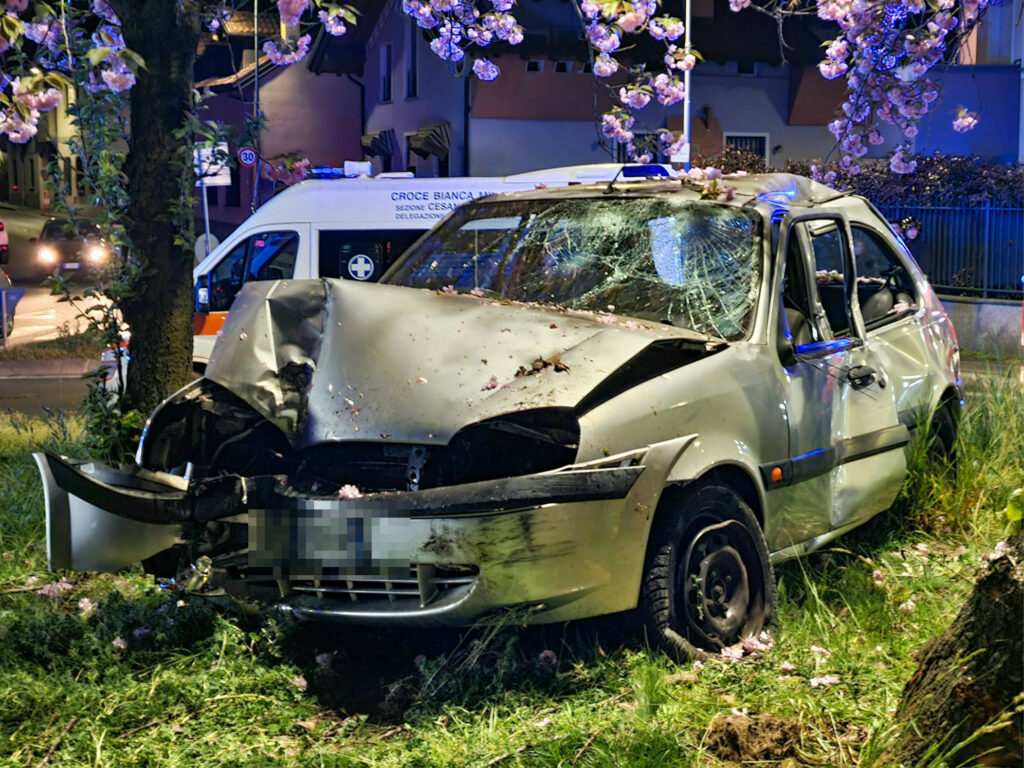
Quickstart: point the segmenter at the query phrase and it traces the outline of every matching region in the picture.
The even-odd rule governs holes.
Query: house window
[[[415,98],[418,94],[418,29],[415,20],[409,19],[407,26],[407,36],[405,50],[405,98]]]
[[[753,153],[764,158],[767,167],[769,162],[768,151],[768,146],[769,134],[765,133],[725,133],[723,136],[723,143],[726,147],[730,147],[739,150]]]
[[[588,61],[583,63],[582,64],[579,70],[580,74],[592,74],[592,64]]]
[[[380,98],[381,102],[388,102],[392,101],[392,43],[385,43],[380,50],[380,65],[381,69],[380,78]]]
[[[569,60],[562,60],[560,61],[556,61],[554,65],[554,72],[561,74],[571,74],[573,71],[573,62]]]
[[[526,71],[533,73],[539,73],[543,71],[544,65],[544,61],[537,59],[531,59],[526,61]]]

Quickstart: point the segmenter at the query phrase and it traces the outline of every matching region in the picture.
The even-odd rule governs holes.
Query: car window
[[[434,232],[417,244],[384,280],[392,284],[434,289],[472,290],[514,301],[540,303],[574,309],[603,311],[677,325],[726,339],[741,338],[747,331],[753,315],[762,263],[760,214],[752,210],[665,196],[657,197],[518,200],[472,204],[459,209]]]
[[[299,240],[298,233],[291,231],[261,233],[252,237],[246,280],[273,280],[290,278],[294,276]]]
[[[854,225],[852,231],[860,307],[866,326],[873,327],[897,319],[916,306],[917,300],[913,281],[898,257],[877,233],[863,227]]]
[[[209,303],[211,311],[227,311],[244,283],[253,280],[287,279],[293,277],[298,254],[299,236],[295,231],[269,231],[253,235],[238,243],[214,268],[209,274],[210,282],[210,298]]]
[[[811,233],[811,240],[815,281],[819,299],[833,338],[849,336],[848,310],[845,289],[845,237],[840,229],[834,226],[817,234]]]

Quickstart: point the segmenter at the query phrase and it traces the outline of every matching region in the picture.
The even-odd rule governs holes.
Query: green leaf
[[[96,67],[110,55],[111,49],[107,47],[100,47],[98,48],[92,49],[87,52],[87,57],[91,66]]]
[[[127,59],[130,66],[133,65],[139,69],[146,69],[145,61],[143,57],[134,51],[126,48],[120,52],[121,59]]]
[[[1019,488],[1012,493],[1006,508],[1005,513],[1008,521],[1012,523],[1018,523],[1024,520],[1024,488]]]

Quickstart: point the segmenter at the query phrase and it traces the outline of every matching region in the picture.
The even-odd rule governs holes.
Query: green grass
[[[0,348],[0,362],[18,360],[42,360],[72,358],[94,359],[98,363],[105,346],[101,334],[92,330],[63,333],[56,339],[21,344],[4,349]]]
[[[53,598],[34,592],[59,578],[46,572],[42,494],[29,449],[73,450],[79,425],[68,422],[54,436],[43,422],[0,417],[0,688],[0,763],[7,765],[83,765],[680,766],[719,766],[721,718],[744,713],[770,729],[786,723],[799,734],[788,765],[873,766],[893,736],[891,718],[904,684],[915,669],[914,652],[951,622],[971,586],[981,559],[1001,537],[1001,510],[1011,489],[1021,486],[1024,449],[1024,393],[1009,379],[972,396],[961,423],[960,470],[951,484],[941,482],[923,455],[916,459],[909,492],[895,510],[821,554],[779,566],[779,618],[774,647],[757,659],[734,664],[678,665],[648,650],[620,616],[563,626],[521,629],[521,617],[510,616],[501,628],[481,628],[466,633],[374,632],[299,624],[256,610],[226,607],[157,589],[139,572],[111,575],[63,573],[71,589]],[[811,687],[812,677],[838,677],[835,684]],[[96,606],[86,616],[78,604],[85,598]]]

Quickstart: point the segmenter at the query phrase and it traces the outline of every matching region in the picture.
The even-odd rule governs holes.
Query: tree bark
[[[131,94],[129,149],[124,167],[129,194],[126,228],[131,239],[132,254],[145,262],[145,273],[131,297],[124,303],[123,314],[132,334],[127,389],[129,406],[148,414],[165,396],[187,383],[191,374],[193,289],[191,272],[194,259],[191,250],[174,242],[194,227],[191,206],[185,204],[194,184],[191,145],[174,134],[185,126],[193,107],[194,64],[201,31],[197,3],[168,0],[117,0],[109,3],[120,16],[125,44],[145,59],[145,69],[139,71]]]
[[[943,754],[948,765],[1021,766],[1024,761],[1024,709],[1021,702],[1024,689],[1024,542],[1019,534],[1013,537],[1008,548],[989,562],[951,626],[922,649],[917,670],[904,689],[896,718],[902,724],[901,735],[879,765],[916,764],[932,749],[933,757]],[[1002,726],[993,728],[1003,717]]]

